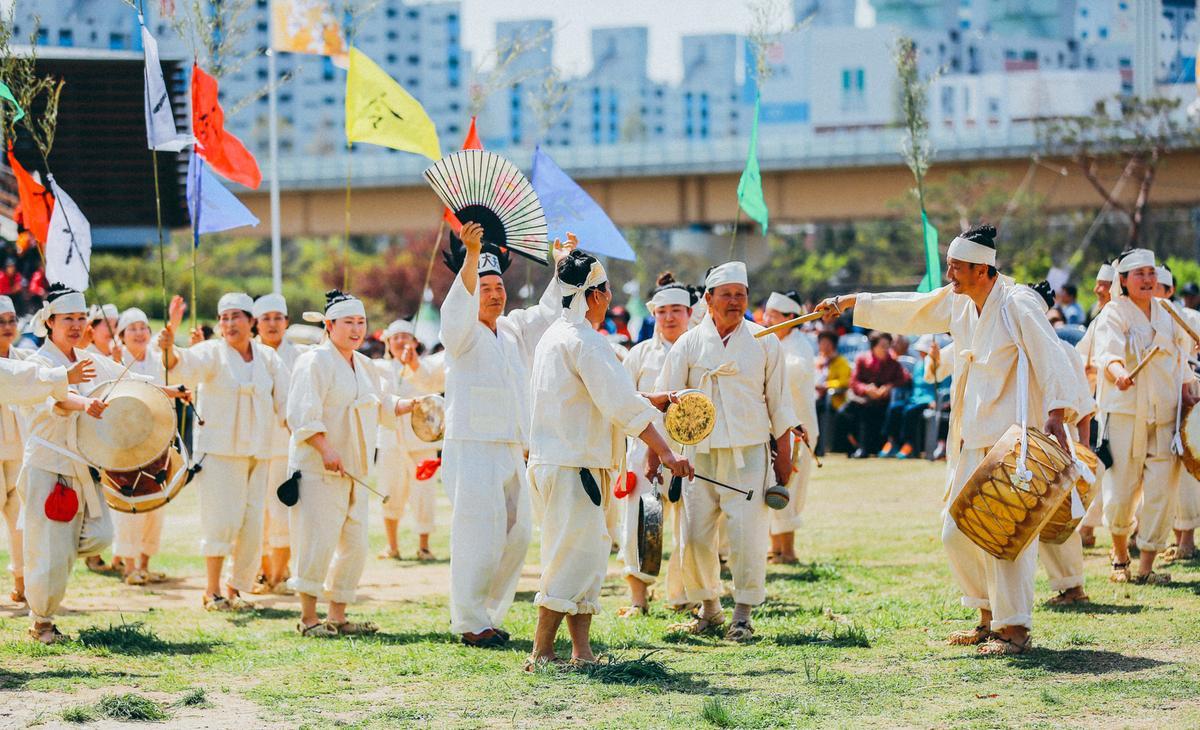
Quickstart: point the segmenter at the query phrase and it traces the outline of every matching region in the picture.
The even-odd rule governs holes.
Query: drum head
[[[415,400],[411,417],[411,424],[414,434],[423,441],[432,443],[441,440],[444,434],[445,422],[445,405],[444,398],[439,395],[427,395]]]
[[[662,504],[656,491],[652,490],[639,498],[638,527],[637,539],[638,543],[639,571],[644,574],[655,576],[659,575],[662,560],[663,512]]]
[[[1188,406],[1183,411],[1180,431],[1183,448],[1182,460],[1185,468],[1195,479],[1200,480],[1200,407]]]
[[[708,437],[715,426],[715,405],[702,391],[691,389],[677,392],[677,401],[669,405],[665,414],[664,423],[668,435],[677,442],[684,445],[694,445]]]
[[[100,384],[92,393],[92,397],[107,398],[107,408],[100,419],[83,416],[78,419],[77,442],[80,453],[90,462],[103,470],[126,471],[137,469],[151,463],[165,452],[175,434],[175,411],[169,399],[158,387],[143,381],[123,380]]]

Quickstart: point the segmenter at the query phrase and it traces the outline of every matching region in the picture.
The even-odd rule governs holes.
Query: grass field
[[[945,634],[974,624],[951,584],[938,539],[942,465],[830,459],[811,489],[798,549],[805,565],[769,569],[769,602],[756,613],[757,642],[740,647],[715,639],[667,637],[663,629],[675,618],[659,609],[646,619],[620,620],[614,613],[625,597],[615,559],[593,632],[597,646],[614,660],[594,673],[521,672],[533,627],[536,545],[507,625],[514,638],[509,650],[469,651],[447,632],[446,562],[428,565],[373,560],[364,579],[365,602],[354,613],[380,623],[381,634],[360,640],[304,640],[294,632],[299,610],[294,598],[271,599],[254,615],[232,617],[201,612],[195,493],[168,508],[164,554],[157,565],[184,579],[152,590],[133,589],[77,568],[59,625],[78,640],[48,649],[23,638],[28,619],[5,599],[0,615],[0,727],[89,723],[109,728],[131,719],[150,718],[184,727],[687,727],[1194,727],[1200,725],[1200,565],[1174,566],[1171,587],[1117,586],[1106,582],[1106,534],[1086,560],[1091,605],[1076,609],[1037,609],[1032,654],[1011,658],[978,658],[968,649],[944,645]],[[445,529],[434,538],[435,553],[447,555]],[[383,542],[375,511],[371,538],[376,549]],[[405,535],[406,554],[414,550],[412,535]],[[1039,597],[1050,595],[1041,575]]]

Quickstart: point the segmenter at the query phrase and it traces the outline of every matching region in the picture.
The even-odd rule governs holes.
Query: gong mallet
[[[389,496],[381,493],[357,477],[347,472],[342,471],[342,475],[350,479],[354,482],[360,485],[377,496],[381,498],[384,503],[388,502]]]
[[[806,431],[800,439],[806,447],[812,457],[817,468],[822,468],[823,464],[819,456],[818,457],[808,438],[807,432]]]
[[[193,400],[189,399],[185,401],[192,409],[193,414],[197,420],[197,425],[201,426],[205,426],[205,421],[200,414]],[[176,387],[178,392],[183,393],[189,392],[185,385],[181,384]]]
[[[697,473],[694,478],[746,495],[746,501],[750,501],[753,497],[753,490],[744,490],[724,483],[701,475]],[[674,476],[671,480],[668,496],[681,494],[683,476]],[[673,502],[678,501],[678,495],[673,499],[669,500]]]
[[[1155,344],[1129,374],[1130,380],[1134,379],[1141,370],[1157,355],[1161,352],[1161,348]]]
[[[754,338],[759,338],[787,330],[802,324],[820,319],[826,314],[822,311],[815,311],[810,313],[800,316],[791,319],[769,327],[765,328],[754,334]]]
[[[1198,333],[1185,321],[1170,302],[1166,300],[1160,300],[1161,304],[1175,321],[1196,343],[1200,343],[1200,333]]]

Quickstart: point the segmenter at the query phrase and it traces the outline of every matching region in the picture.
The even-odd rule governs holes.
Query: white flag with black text
[[[144,18],[139,14],[145,62],[144,73],[144,101],[148,148],[154,150],[170,152],[178,152],[195,140],[191,135],[178,133],[175,125],[175,121],[163,75],[156,41],[144,24]]]
[[[57,184],[51,174],[47,179],[56,202],[49,222],[45,253],[45,270],[47,281],[60,283],[80,291],[85,291],[89,284],[90,257],[92,246],[90,224],[71,198]]]

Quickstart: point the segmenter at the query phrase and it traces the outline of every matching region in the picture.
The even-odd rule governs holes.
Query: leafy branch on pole
[[[929,168],[933,153],[928,136],[929,123],[926,114],[929,87],[931,80],[922,79],[919,72],[918,53],[915,42],[911,38],[902,37],[897,41],[894,58],[900,83],[899,105],[906,134],[901,150],[907,165],[915,176],[918,197],[923,211],[925,189],[924,178]]]

